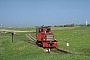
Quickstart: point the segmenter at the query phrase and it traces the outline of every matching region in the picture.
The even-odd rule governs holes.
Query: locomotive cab
[[[54,38],[54,37],[53,33],[52,33],[50,28],[46,27],[42,27],[37,29],[37,33],[36,38],[37,36],[37,40],[36,44],[43,47],[56,47],[57,46],[57,42]]]

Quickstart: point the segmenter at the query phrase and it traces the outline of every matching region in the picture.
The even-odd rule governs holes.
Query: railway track
[[[50,49],[50,52],[48,53],[53,52],[57,53],[61,53],[68,54],[66,53],[72,54],[72,52],[61,49],[56,47],[57,48],[44,48],[44,51],[46,49]],[[31,40],[30,43],[36,45],[36,41],[37,41],[35,37],[34,37],[30,34],[26,34],[27,37]]]
[[[72,54],[72,52],[65,50],[55,47],[55,48],[50,50],[53,52],[64,54]]]
[[[30,40],[29,44],[30,43],[36,45],[36,38],[34,37],[30,34],[26,34],[26,35]]]

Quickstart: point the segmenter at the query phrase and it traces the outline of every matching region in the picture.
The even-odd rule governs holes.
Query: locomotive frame
[[[39,46],[45,48],[50,48],[57,47],[58,44],[55,38],[54,39],[54,34],[52,33],[51,28],[47,27],[38,27],[40,28],[36,28],[36,41],[37,39],[36,44]]]

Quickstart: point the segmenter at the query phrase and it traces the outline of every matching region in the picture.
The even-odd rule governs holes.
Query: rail
[[[66,53],[72,54],[72,52],[68,51],[55,47],[55,48],[48,48],[50,49],[51,52],[59,53],[61,53],[68,54]],[[29,33],[25,35],[32,41],[29,43],[36,45],[36,41],[37,41],[35,37],[34,37],[30,34]],[[47,48],[43,48],[44,50],[47,49],[49,49]],[[50,52],[49,52],[49,53],[50,53]]]
[[[36,38],[34,37],[30,34],[26,34],[26,36],[30,39],[30,43],[36,45]]]

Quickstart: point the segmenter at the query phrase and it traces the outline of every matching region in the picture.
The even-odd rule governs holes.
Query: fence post
[[[13,44],[13,39],[14,33],[12,31],[12,42]]]

